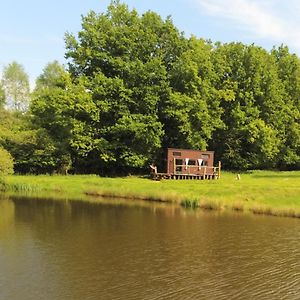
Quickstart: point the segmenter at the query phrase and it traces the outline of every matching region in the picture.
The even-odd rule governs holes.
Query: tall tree
[[[300,59],[295,54],[291,54],[287,46],[280,46],[277,50],[275,47],[272,51],[272,55],[275,59],[278,70],[278,74],[284,88],[284,101],[280,111],[281,115],[277,117],[282,121],[279,124],[278,129],[282,143],[281,144],[278,160],[278,166],[282,168],[288,168],[295,167],[300,168]]]
[[[66,173],[70,169],[72,164],[70,151],[72,150],[70,144],[72,133],[72,121],[75,117],[71,114],[74,107],[73,85],[70,80],[70,76],[58,62],[54,61],[45,67],[42,74],[37,78],[35,90],[32,94],[32,99],[30,107],[30,111],[33,116],[32,122],[35,129],[40,130],[37,135],[38,140],[45,140],[45,148],[41,155],[36,157],[37,164],[40,160],[40,157],[47,155],[52,157],[48,164],[53,171]],[[50,169],[45,164],[44,170]],[[83,97],[82,103],[86,100]]]
[[[284,104],[282,95],[283,91],[282,86],[278,78],[274,61],[264,49],[257,47],[253,45],[247,46],[240,43],[231,43],[217,46],[214,52],[214,65],[218,75],[216,85],[221,102],[221,106],[223,110],[222,119],[225,125],[223,129],[217,131],[210,145],[215,148],[220,159],[222,159],[227,167],[241,169],[271,167],[276,165],[276,156],[279,151],[280,140],[276,129],[276,122],[280,122],[284,116],[280,113]]]
[[[30,96],[29,98],[30,91],[29,78],[22,65],[18,64],[18,63],[14,61],[4,68],[3,72],[2,85],[5,92],[6,104],[8,108],[17,111],[24,111],[28,108],[29,102]]]
[[[89,154],[98,153],[99,162],[104,165],[109,163],[112,169],[117,167],[129,170],[131,168],[141,168],[147,165],[155,155],[156,151],[160,149],[162,137],[164,133],[159,111],[162,104],[168,99],[170,90],[169,85],[168,73],[186,45],[184,37],[177,30],[169,18],[164,21],[156,13],[148,12],[140,17],[135,10],[130,11],[127,6],[117,1],[113,1],[109,7],[106,14],[98,14],[91,12],[83,18],[82,29],[78,34],[78,39],[74,35],[66,34],[66,41],[67,50],[66,57],[70,60],[69,67],[74,82],[81,77],[90,93],[92,100],[98,111],[99,120],[93,123],[94,139],[101,141],[98,147],[93,149]]]

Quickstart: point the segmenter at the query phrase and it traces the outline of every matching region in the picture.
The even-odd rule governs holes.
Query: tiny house
[[[166,160],[165,173],[158,173],[156,167],[152,167],[152,177],[157,180],[162,179],[216,179],[220,178],[221,166],[219,161],[218,167],[214,166],[214,151],[208,151],[185,149],[180,149],[168,148],[166,152]]]

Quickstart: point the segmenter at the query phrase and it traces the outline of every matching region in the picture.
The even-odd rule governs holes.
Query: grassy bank
[[[236,174],[223,172],[221,180],[203,181],[187,181],[165,180],[158,182],[147,179],[134,177],[120,178],[103,178],[94,176],[7,176],[1,180],[1,190],[12,193],[28,193],[33,195],[44,194],[52,194],[71,199],[82,198],[90,196],[94,196],[117,197],[180,203],[184,206],[199,207],[207,209],[227,209],[272,215],[296,217],[300,218],[300,171],[288,172],[256,171],[241,175],[241,180],[236,180]]]

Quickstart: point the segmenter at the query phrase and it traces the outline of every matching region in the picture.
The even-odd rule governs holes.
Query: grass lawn
[[[267,171],[253,171],[241,175],[241,180],[236,180],[236,174],[224,171],[220,180],[171,180],[153,181],[149,179],[135,177],[115,178],[106,178],[89,175],[51,176],[44,175],[38,176],[8,176],[1,179],[1,190],[12,193],[38,195],[50,195],[66,199],[86,199],[87,195],[94,196],[119,197],[181,203],[185,206],[201,207],[208,209],[229,209],[283,216],[300,217],[300,171],[283,172]]]

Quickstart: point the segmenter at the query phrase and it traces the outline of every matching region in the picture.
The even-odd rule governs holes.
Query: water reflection
[[[300,299],[300,262],[299,242],[300,224],[298,219],[278,218],[238,214],[184,210],[179,207],[156,203],[132,202],[108,199],[97,203],[92,200],[89,204],[78,201],[43,201],[32,199],[13,198],[0,200],[0,285],[0,299],[248,299]]]
[[[15,208],[14,204],[13,203],[9,198],[3,196],[1,197],[0,198],[0,239],[3,238],[12,231],[12,228],[14,224],[15,212],[14,208]]]

